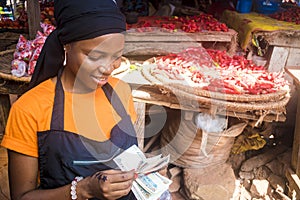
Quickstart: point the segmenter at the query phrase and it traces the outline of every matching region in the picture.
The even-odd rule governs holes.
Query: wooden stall
[[[225,50],[230,54],[235,54],[237,47],[237,32],[230,28],[228,32],[214,31],[205,31],[196,33],[174,32],[166,32],[159,30],[148,32],[131,32],[130,30],[126,33],[125,48],[125,56],[130,57],[145,56],[150,57],[175,52],[179,52],[189,47],[201,46],[207,48],[212,48],[216,49]]]
[[[298,97],[297,108],[297,112],[295,126],[294,136],[292,154],[292,159],[291,166],[292,168],[287,170],[286,172],[286,176],[289,182],[291,195],[290,196],[296,195],[296,199],[300,199],[300,178],[299,180],[300,174],[300,70],[299,68],[295,69],[290,69],[286,68],[286,72],[293,78],[294,83],[296,87]]]
[[[300,62],[298,58],[300,53],[300,42],[299,38],[300,34],[300,25],[293,23],[286,22],[277,20],[261,14],[255,13],[241,14],[234,11],[225,10],[221,20],[226,23],[229,27],[234,28],[238,33],[239,37],[239,41],[241,48],[245,51],[249,51],[251,55],[256,54],[260,51],[262,51],[263,57],[268,61],[267,64],[269,71],[276,71],[283,70],[285,66],[299,66]],[[263,44],[258,44],[257,43],[255,47],[255,40],[259,40],[259,43],[265,43]]]
[[[299,58],[300,54],[300,29],[298,30],[280,30],[272,32],[258,31],[253,34],[256,38],[261,36],[263,38],[269,43],[270,47],[269,61],[268,65],[269,67],[269,71],[277,71],[281,70],[286,66],[300,66],[300,62]]]

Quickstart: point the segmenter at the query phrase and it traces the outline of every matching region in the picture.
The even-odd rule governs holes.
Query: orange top
[[[54,100],[55,88],[55,84],[49,79],[40,84],[23,95],[12,105],[8,119],[4,136],[1,145],[4,147],[29,156],[38,157],[38,153],[37,132],[45,131],[50,129],[50,124]],[[93,92],[84,94],[74,94],[69,92],[65,92],[64,114],[64,130],[76,133],[97,141],[104,141],[110,138],[111,129],[120,121],[120,118],[106,97],[105,94],[101,88],[100,88]],[[128,114],[130,115],[133,122],[137,119],[129,85],[115,78],[110,77],[109,80],[110,85],[112,86],[120,98]]]

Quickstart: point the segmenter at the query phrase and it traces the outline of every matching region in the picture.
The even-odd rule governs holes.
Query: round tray
[[[206,97],[212,99],[216,99],[235,102],[275,102],[283,99],[290,94],[288,90],[280,90],[276,92],[267,94],[252,95],[248,94],[228,94],[210,91],[195,87],[192,87],[186,84],[182,84],[181,81],[171,80],[169,79],[167,83],[164,79],[163,81],[163,76],[153,76],[151,73],[151,65],[147,65],[142,68],[142,73],[145,78],[151,83],[154,85],[158,85],[160,87],[164,87],[169,90],[172,91],[172,90],[181,91],[191,95],[202,97]],[[153,63],[154,59],[155,58],[152,58],[144,62],[151,63]]]

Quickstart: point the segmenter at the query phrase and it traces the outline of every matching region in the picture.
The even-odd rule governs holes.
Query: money
[[[131,146],[131,147],[124,151],[113,159],[119,168],[123,171],[129,171],[134,169],[138,175],[138,177],[134,181],[131,189],[138,200],[157,200],[167,189],[168,191],[169,185],[173,182],[169,179],[159,174],[157,171],[168,165],[170,159],[170,155],[163,157],[161,154],[159,155],[147,158],[141,150],[135,145]]]
[[[168,191],[169,186],[172,182],[171,180],[165,177],[164,177],[157,172],[153,173],[151,173],[147,175],[139,175],[137,179],[133,182],[132,190],[136,197],[140,200],[157,200],[167,189]]]
[[[122,171],[129,171],[133,169],[137,170],[141,164],[142,165],[145,162],[147,158],[146,157],[142,151],[135,145],[131,146],[131,147],[124,151],[113,159],[114,161],[117,165]]]
[[[137,169],[137,173],[142,174],[148,174],[148,173],[157,171],[167,166],[169,162],[170,158],[170,156],[162,157],[162,155],[159,155],[152,158],[147,158],[145,162]]]
[[[157,171],[168,165],[170,159],[170,155],[163,157],[161,154],[153,157],[147,158],[146,157],[142,151],[135,145],[131,146],[131,147],[124,151],[113,159],[114,161],[117,165],[122,171],[129,171],[133,169],[139,174],[145,174]]]

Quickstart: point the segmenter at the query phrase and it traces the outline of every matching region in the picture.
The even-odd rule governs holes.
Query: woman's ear
[[[66,44],[65,46],[64,44],[64,50],[66,53],[71,49],[71,45],[70,44]]]
[[[67,58],[68,50],[69,52],[71,48],[70,44],[66,44],[65,46],[64,44],[64,55],[65,53],[64,57],[64,61],[63,65],[66,65],[67,63]]]

